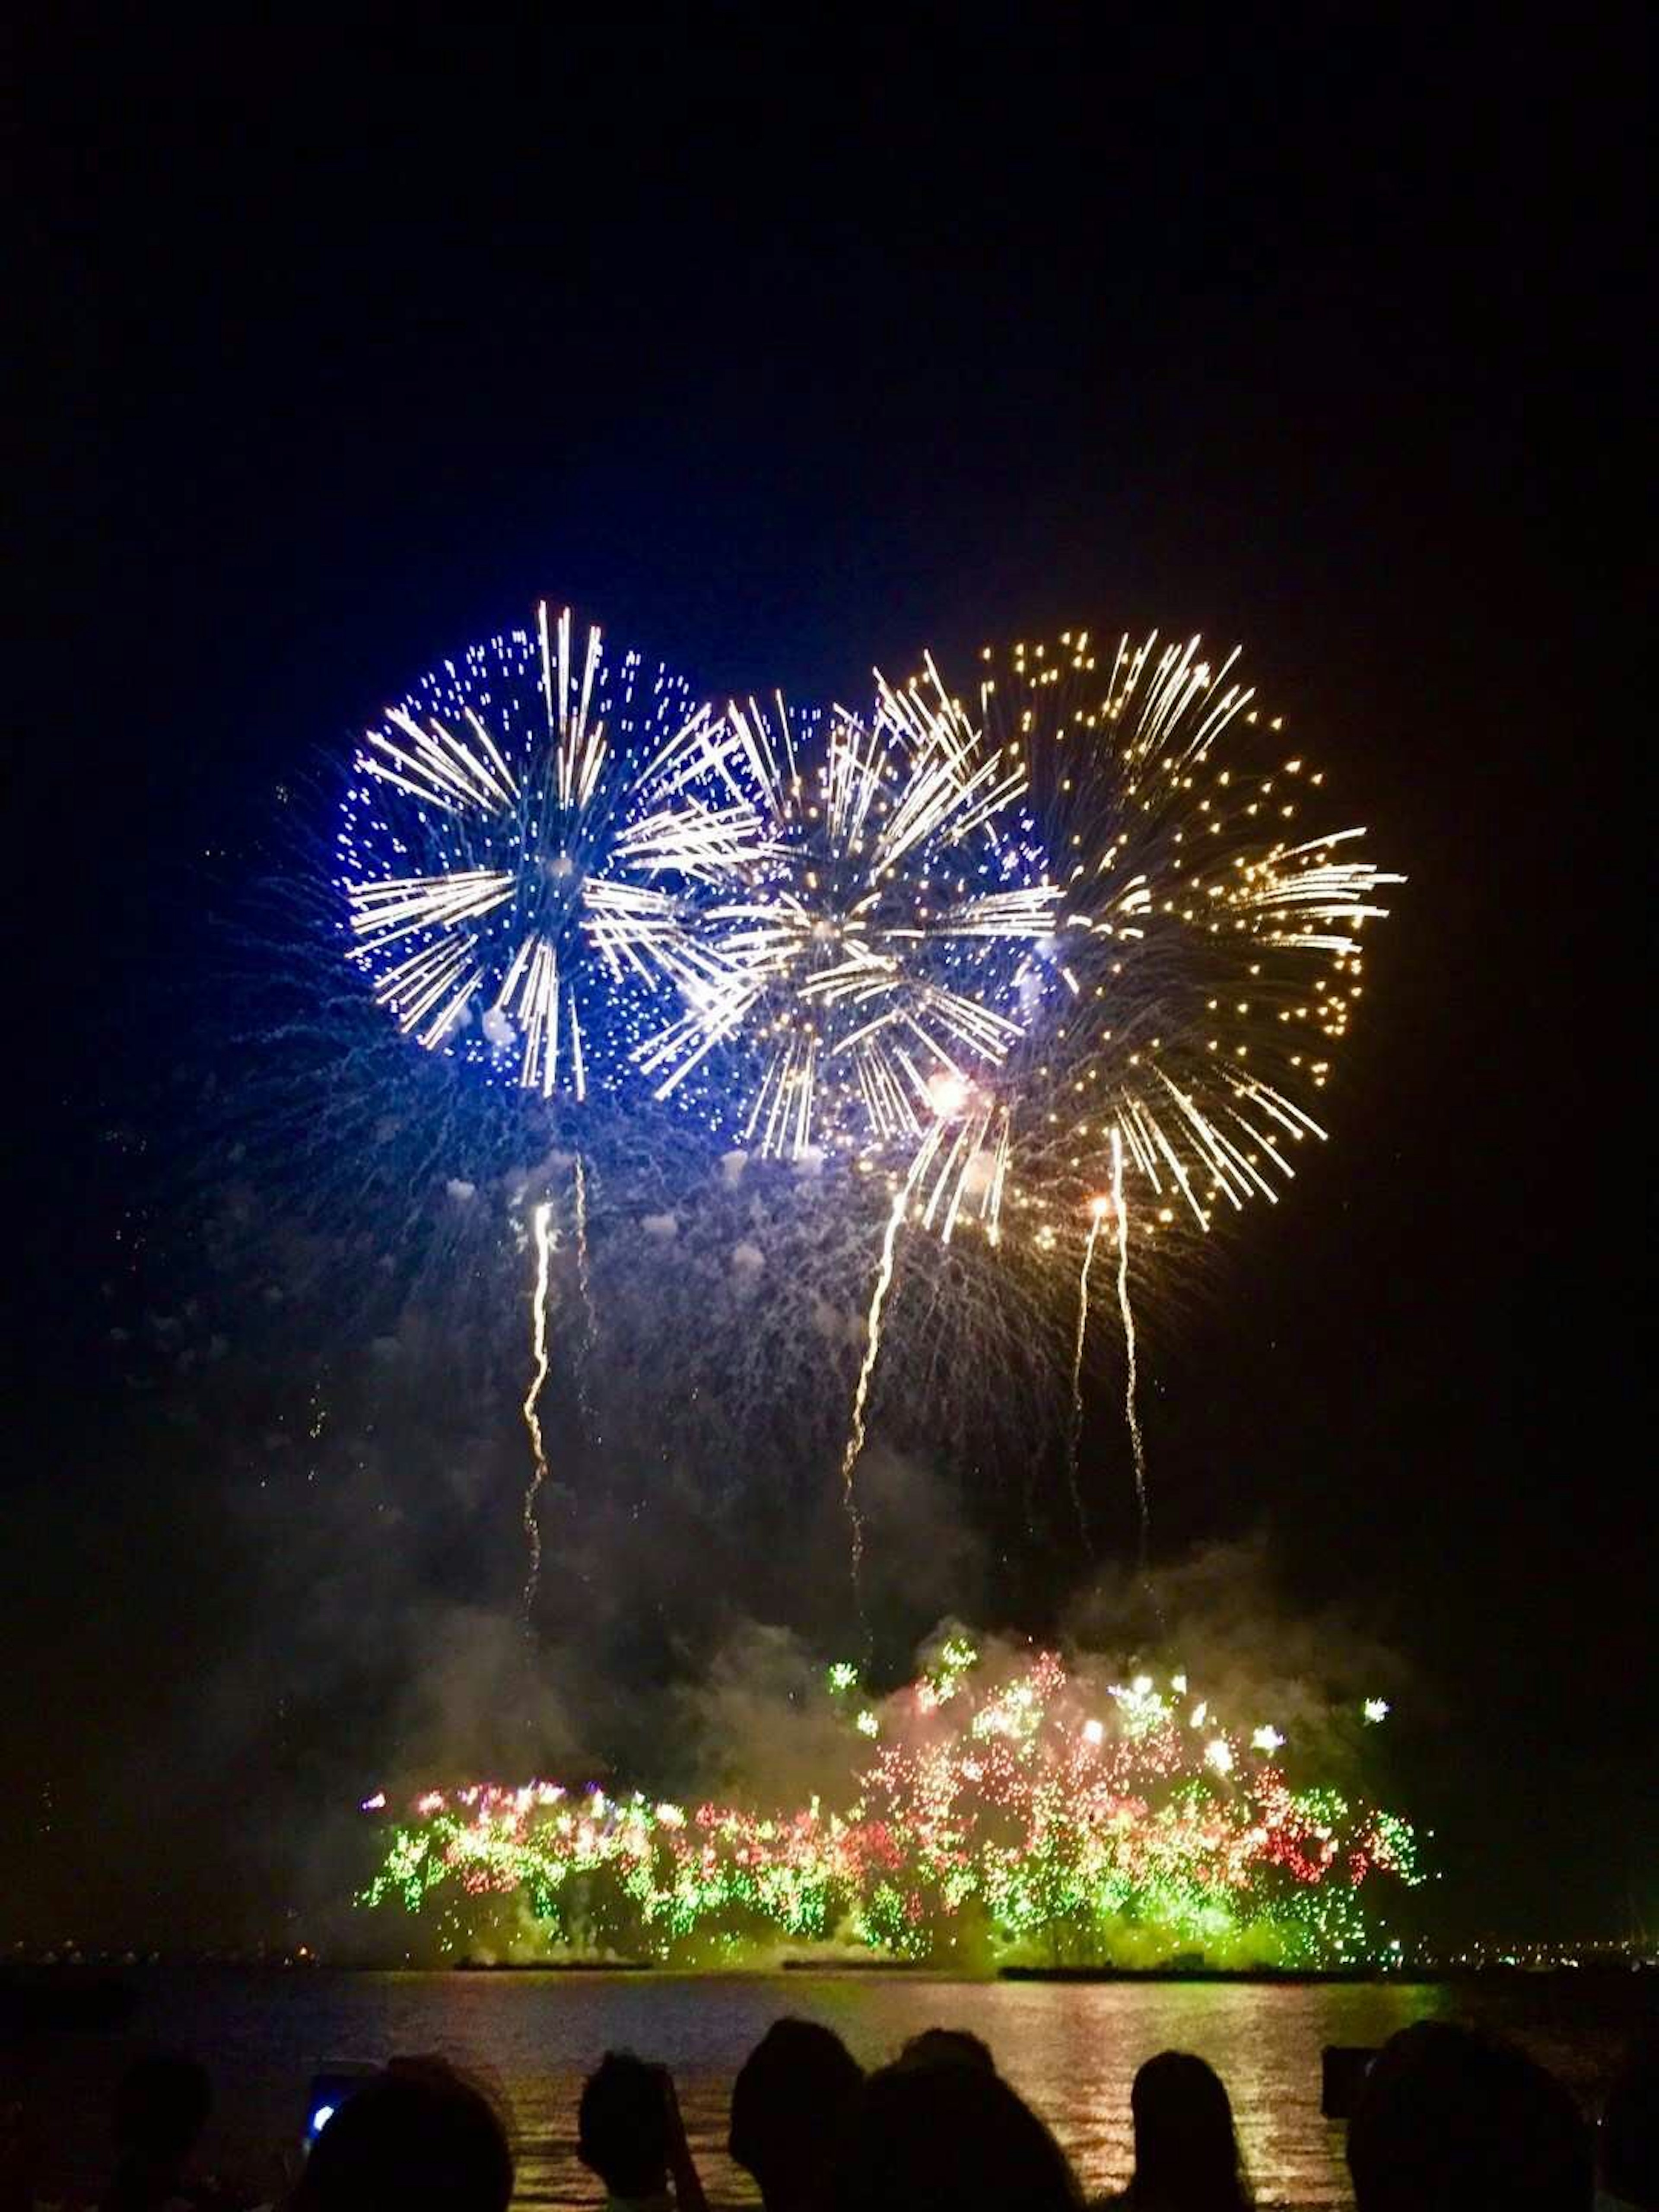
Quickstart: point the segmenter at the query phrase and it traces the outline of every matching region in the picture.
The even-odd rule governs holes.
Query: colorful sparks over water
[[[544,1783],[428,1790],[390,1829],[380,1868],[359,1902],[422,1915],[441,1950],[718,1961],[787,1946],[833,1944],[896,1959],[977,1966],[1008,1961],[1324,1967],[1387,1962],[1390,1887],[1419,1881],[1415,1838],[1407,1823],[1328,1784],[1292,1778],[1295,1747],[1269,1722],[1235,1731],[1176,1675],[1104,1683],[1044,1652],[983,1679],[973,1646],[953,1636],[922,1677],[875,1707],[863,1701],[855,1668],[832,1668],[826,1690],[849,1723],[847,1773],[840,1790],[787,1812],[705,1802],[686,1805]]]

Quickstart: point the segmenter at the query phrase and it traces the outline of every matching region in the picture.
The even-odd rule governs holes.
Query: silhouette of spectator
[[[863,2072],[834,2031],[816,2023],[787,2017],[775,2022],[744,2062],[732,2087],[728,2147],[731,2157],[749,2172],[760,2188],[766,2212],[803,2212],[824,2202],[835,2160],[841,2150],[863,2086]]]
[[[513,2190],[514,2166],[502,2123],[482,2092],[439,2059],[399,2059],[344,2103],[318,2135],[292,2203],[294,2212],[507,2212]]]
[[[969,2031],[934,2025],[907,2040],[902,2047],[897,2064],[907,2066],[951,2064],[974,2068],[985,2074],[995,2075],[997,2070],[994,2057],[988,2045],[981,2038]]]
[[[156,2055],[139,2059],[126,2072],[117,2090],[112,2119],[117,2168],[101,2198],[102,2212],[163,2212],[163,2209],[211,2200],[210,2193],[187,2189],[184,2174],[211,2111],[211,2087],[206,2070],[195,2060],[179,2055]]]
[[[1359,2212],[1462,2212],[1477,2205],[1506,2212],[1590,2212],[1593,2183],[1589,2133],[1570,2095],[1553,2076],[1517,2049],[1461,2026],[1420,2021],[1396,2034],[1382,2050],[1366,2077],[1348,2130],[1347,2159]]]
[[[34,2212],[45,2148],[35,2100],[27,2092],[30,2086],[27,2070],[6,2047],[5,2023],[0,2019],[0,2212]]]
[[[1049,2131],[1005,2081],[974,2064],[898,2064],[870,2076],[832,2197],[836,2212],[1074,2212],[1083,2201],[1068,2163]]]
[[[1170,2050],[1147,2060],[1137,2072],[1131,2095],[1136,2165],[1129,2188],[1115,2203],[1139,2212],[1248,2212],[1251,2199],[1243,2175],[1231,2104],[1224,2082],[1206,2062],[1193,2055]]]
[[[670,2180],[679,2212],[707,2212],[706,2201],[686,2138],[672,2080],[666,2069],[625,2053],[609,2052],[584,2085],[579,2106],[578,2155],[605,2185],[611,2212],[659,2210],[669,2202]]]
[[[1605,2101],[1599,2132],[1599,2158],[1601,2194],[1597,2198],[1598,2212],[1659,2212],[1659,2039],[1633,2051],[1616,2077]]]

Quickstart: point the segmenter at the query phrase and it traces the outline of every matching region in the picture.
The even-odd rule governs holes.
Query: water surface
[[[935,2022],[969,2027],[989,2043],[1003,2071],[1054,2127],[1091,2193],[1121,2186],[1130,2172],[1129,2089],[1136,2067],[1159,2049],[1180,2047],[1208,2058],[1228,2084],[1259,2203],[1315,2209],[1349,2205],[1340,2128],[1319,2115],[1320,2052],[1326,2043],[1375,2045],[1413,2018],[1473,2016],[1516,2034],[1588,2099],[1633,2023],[1638,1991],[1621,1984],[1561,1982],[1475,1986],[1122,1982],[1091,1984],[961,1983],[917,1975],[805,1973],[733,1976],[161,1972],[133,1977],[144,1998],[131,2033],[119,2041],[67,2039],[44,2059],[41,2085],[57,2116],[55,2186],[96,2187],[109,2083],[137,2041],[192,2049],[212,2066],[221,2100],[212,2150],[222,2167],[275,2189],[274,2150],[296,2142],[307,2078],[330,2059],[382,2060],[395,2052],[441,2051],[489,2076],[511,2109],[517,2133],[520,2206],[596,2207],[602,2193],[574,2160],[574,2110],[581,2079],[607,2048],[627,2048],[670,2065],[708,2191],[715,2205],[753,2204],[755,2193],[723,2153],[732,2077],[769,2024],[786,2011],[826,2022],[868,2067],[891,2057],[907,2037]]]

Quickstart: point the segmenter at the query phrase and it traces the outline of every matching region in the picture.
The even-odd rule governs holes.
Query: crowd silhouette
[[[732,2088],[727,2149],[770,2212],[1056,2212],[1088,2203],[1066,2154],[1045,2124],[1002,2075],[991,2048],[970,2032],[939,2025],[910,2039],[893,2061],[866,2075],[832,2030],[804,2019],[777,2020],[743,2063]],[[1515,2045],[1464,2027],[1428,2021],[1400,2031],[1367,2067],[1347,2124],[1346,2154],[1357,2212],[1659,2212],[1659,2044],[1638,2047],[1607,2090],[1595,2129],[1553,2075]],[[363,2074],[319,2126],[302,2167],[268,2212],[507,2212],[515,2182],[509,2125],[490,2091],[440,2057],[408,2057]],[[1252,2199],[1224,2082],[1200,2057],[1170,2050],[1147,2059],[1133,2082],[1133,2176],[1108,2203],[1132,2212],[1245,2212]],[[708,2212],[669,2069],[629,2052],[607,2052],[582,2087],[575,2118],[577,2152],[613,2212]],[[99,2212],[254,2212],[247,2198],[193,2173],[192,2158],[211,2108],[210,2079],[195,2059],[155,2055],[135,2064],[119,2086],[112,2118],[112,2168]],[[14,2108],[0,2136],[0,2212],[45,2212],[28,2170],[29,2134]]]

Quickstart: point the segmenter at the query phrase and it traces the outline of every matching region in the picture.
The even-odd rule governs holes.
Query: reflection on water
[[[146,2039],[198,2051],[213,2067],[222,2098],[216,2151],[226,2171],[251,2172],[271,2146],[295,2141],[307,2076],[331,2058],[383,2058],[394,2051],[441,2051],[495,2080],[517,2127],[520,2206],[597,2206],[602,2193],[574,2160],[574,2109],[580,2081],[606,2048],[627,2048],[670,2064],[710,2197],[717,2204],[752,2204],[755,2194],[722,2150],[732,2076],[770,2021],[787,2010],[832,2026],[866,2067],[891,2056],[906,2038],[933,2022],[969,2027],[989,2042],[1003,2070],[1057,2131],[1091,2193],[1122,2185],[1130,2168],[1129,2089],[1136,2067],[1158,2049],[1178,2047],[1206,2057],[1227,2081],[1260,2203],[1307,2208],[1348,2205],[1340,2129],[1319,2116],[1320,2051],[1324,2044],[1376,2045],[1410,2019],[1456,2013],[1509,2029],[1587,2094],[1632,2022],[1632,1992],[1558,1984],[1451,1990],[1429,1984],[957,1984],[915,1976],[806,1974],[721,1978],[659,1975],[398,1974],[264,1976],[226,1972],[142,1977],[147,1999],[137,2027]],[[96,2185],[107,2079],[125,2051],[60,2052],[54,2100],[65,2122],[62,2185]]]

